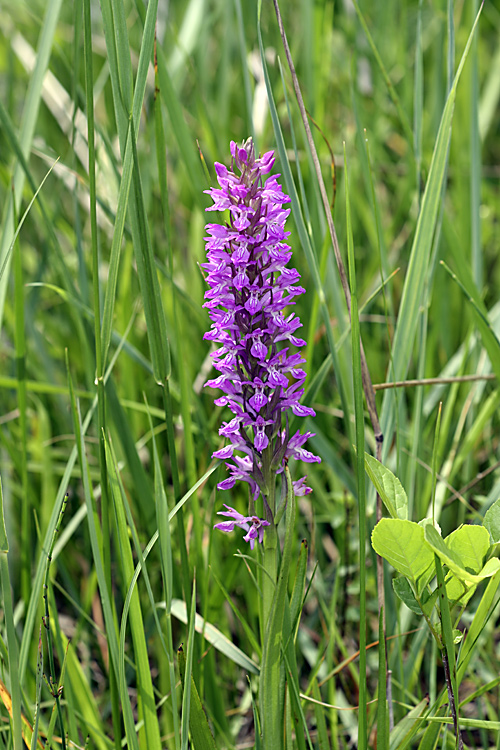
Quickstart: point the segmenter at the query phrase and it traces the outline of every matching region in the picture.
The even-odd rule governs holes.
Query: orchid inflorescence
[[[295,334],[302,324],[293,312],[285,316],[285,308],[295,304],[295,298],[306,291],[297,283],[301,275],[294,269],[287,267],[293,253],[285,241],[290,233],[283,229],[290,210],[282,207],[288,200],[274,174],[263,181],[263,176],[269,173],[275,161],[273,150],[256,159],[252,138],[240,146],[231,141],[231,168],[215,162],[219,187],[207,191],[215,203],[207,211],[230,212],[226,224],[206,224],[207,262],[203,265],[208,286],[204,299],[213,325],[204,338],[222,345],[212,354],[214,368],[221,374],[204,385],[222,390],[223,395],[214,402],[218,406],[228,406],[234,417],[220,427],[219,434],[229,440],[228,445],[214,453],[213,458],[224,459],[231,475],[217,485],[221,489],[231,489],[238,479],[247,482],[250,488],[250,516],[243,516],[228,506],[219,514],[233,518],[215,525],[221,531],[232,531],[236,524],[248,532],[244,539],[253,547],[256,539],[262,543],[264,528],[274,521],[274,476],[283,472],[285,462],[292,458],[308,462],[320,462],[319,458],[303,448],[311,432],[289,434],[289,412],[301,417],[314,416],[314,409],[300,404],[306,373],[300,366],[305,362],[300,353],[291,353],[291,346],[299,349],[307,343]],[[310,492],[304,477],[292,483],[295,495],[304,495]],[[262,492],[266,519],[260,519],[254,513],[255,503]]]

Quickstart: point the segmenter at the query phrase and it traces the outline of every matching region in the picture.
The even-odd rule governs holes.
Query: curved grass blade
[[[0,478],[0,578],[2,590],[2,600],[7,636],[8,662],[8,670],[10,678],[12,707],[10,712],[12,724],[12,734],[14,750],[21,750],[22,746],[21,694],[18,664],[19,653],[16,632],[14,622],[14,617],[8,561],[9,545],[4,522],[4,506],[2,484]]]
[[[462,273],[454,273],[445,262],[446,261],[440,260],[441,265],[458,285],[472,306],[472,309],[477,326],[479,330],[484,347],[487,351],[493,370],[500,380],[500,342],[489,320],[486,308],[478,293],[473,280]]]
[[[102,353],[102,367],[105,368],[107,355],[111,337],[113,314],[119,266],[120,253],[125,223],[126,211],[129,200],[133,165],[133,151],[131,140],[132,132],[137,132],[141,110],[143,105],[149,64],[153,53],[156,17],[158,0],[148,3],[144,32],[140,51],[137,75],[132,104],[132,120],[135,126],[132,130],[128,117],[125,138],[123,164],[123,172],[120,184],[109,266],[108,281],[105,298],[103,314],[101,339]],[[130,61],[130,54],[127,48],[126,55]],[[120,64],[117,69],[122,70]]]
[[[410,124],[402,106],[396,91],[376,46],[365,19],[359,7],[357,0],[352,0],[359,20],[364,31],[373,53],[384,79],[390,96],[396,109],[399,118],[407,139],[409,147],[413,147],[413,135]]]
[[[144,720],[143,728],[140,732],[141,744],[145,742],[147,747],[161,749],[161,743],[146,639],[141,605],[138,590],[133,588],[130,600],[130,623],[137,674],[137,691],[139,716]],[[118,550],[121,561],[122,574],[125,583],[133,577],[134,569],[132,553],[130,548],[129,529],[124,504],[123,491],[108,440],[105,440],[106,457],[118,539]],[[124,695],[128,690],[125,673],[125,657],[124,653],[125,641],[123,622],[120,630],[119,657],[119,680],[121,684],[120,689]],[[147,573],[144,566],[145,578]]]
[[[354,442],[352,427],[349,417],[350,411],[346,388],[341,375],[342,371],[339,365],[326,299],[315,255],[312,248],[310,238],[305,224],[301,207],[292,174],[270,82],[261,31],[260,23],[262,0],[259,0],[257,14],[257,28],[260,51],[271,116],[282,170],[290,199],[294,220],[302,247],[306,257],[319,299],[330,351],[336,376],[343,410],[346,429],[351,446]]]
[[[448,162],[451,132],[457,88],[471,45],[473,37],[479,18],[478,14],[471,31],[443,111],[419,215],[408,268],[405,280],[392,349],[394,380],[404,380],[407,374],[414,343],[419,316],[418,312],[424,296],[429,259],[433,243],[433,236],[436,228],[441,195]],[[384,396],[381,415],[381,426],[384,437],[383,459],[385,458],[391,445],[395,419],[395,396],[393,390],[388,390]]]
[[[194,625],[196,632],[203,634],[204,638],[228,658],[248,672],[255,674],[259,674],[259,669],[258,665],[231,641],[217,628],[196,612]],[[184,601],[173,598],[171,606],[171,614],[185,624],[187,624],[187,609]]]
[[[190,683],[189,723],[194,749],[195,750],[216,750],[216,744],[207,719],[201,700],[199,696],[193,676],[191,674]],[[179,668],[185,692],[186,690],[186,657],[182,645],[178,650]]]
[[[344,156],[348,264],[351,299],[352,364],[356,433],[356,466],[357,484],[360,581],[359,648],[360,653],[359,664],[359,712],[358,721],[359,743],[361,747],[367,746],[367,705],[366,668],[366,521],[364,421],[363,404],[363,387],[361,365],[361,342],[359,326],[357,289],[350,207],[346,153],[344,143]]]
[[[63,0],[49,0],[46,9],[43,26],[40,34],[37,59],[28,89],[22,119],[21,132],[19,141],[25,158],[30,154],[41,98],[42,87],[53,44],[56,26]],[[14,232],[14,215],[18,214],[23,192],[25,174],[21,165],[17,162],[13,178],[13,193],[10,197],[2,229],[2,233],[0,241],[0,268],[5,265],[5,272],[0,279],[0,330],[2,326],[4,307],[8,282],[8,271],[10,263],[9,250],[13,240]]]

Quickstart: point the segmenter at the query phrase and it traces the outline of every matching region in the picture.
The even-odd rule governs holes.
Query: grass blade
[[[443,111],[418,220],[403,291],[394,338],[392,350],[392,357],[395,380],[403,380],[407,374],[414,342],[419,316],[418,312],[423,298],[429,258],[437,219],[443,182],[447,167],[454,109],[457,88],[471,45],[474,33],[479,19],[478,15],[471,31]],[[383,401],[381,417],[381,425],[385,440],[383,454],[385,458],[392,441],[395,418],[395,396],[393,391],[387,391]]]
[[[367,723],[366,648],[366,509],[365,482],[365,449],[362,376],[361,367],[361,355],[356,276],[349,196],[346,154],[344,144],[344,163],[345,177],[347,237],[349,280],[351,293],[351,317],[353,384],[355,412],[356,436],[356,464],[358,515],[360,582],[359,647],[360,654],[359,665],[359,711],[358,718],[359,746],[364,747],[368,744]]]
[[[40,104],[43,81],[48,64],[53,44],[56,26],[63,0],[48,0],[44,21],[39,40],[38,55],[33,75],[30,80],[23,112],[20,139],[20,143],[24,157],[27,158],[30,153]],[[9,275],[8,271],[10,266],[9,249],[13,240],[14,232],[14,216],[18,214],[24,185],[25,174],[19,162],[14,170],[13,183],[13,192],[9,199],[3,224],[0,242],[0,268],[5,267],[6,272],[0,276],[0,330],[2,327],[3,315]]]

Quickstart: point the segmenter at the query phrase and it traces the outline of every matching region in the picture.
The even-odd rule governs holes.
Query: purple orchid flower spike
[[[237,525],[248,533],[243,537],[244,541],[249,543],[252,551],[255,545],[256,539],[260,544],[263,541],[264,527],[269,526],[270,522],[261,519],[256,516],[244,516],[231,507],[224,505],[227,511],[219,511],[218,515],[226,516],[233,519],[229,521],[223,521],[213,526],[223,532],[230,532],[234,530]]]
[[[306,360],[292,348],[300,349],[307,343],[296,335],[302,325],[297,315],[289,310],[305,290],[298,284],[300,274],[288,266],[292,253],[286,239],[285,223],[290,211],[282,207],[289,201],[274,175],[264,178],[271,170],[275,160],[273,150],[256,159],[252,138],[240,146],[231,141],[231,167],[215,163],[219,187],[207,191],[215,203],[208,211],[228,211],[226,224],[206,224],[207,263],[203,264],[208,286],[204,306],[208,309],[212,324],[204,338],[221,345],[212,355],[214,368],[221,374],[204,385],[222,390],[223,395],[215,401],[216,405],[228,406],[234,417],[220,428],[219,434],[229,440],[229,444],[212,455],[226,461],[230,476],[218,484],[219,489],[230,489],[239,479],[250,485],[251,511],[262,493],[266,520],[243,516],[230,508],[232,520],[215,525],[222,531],[231,531],[236,524],[248,531],[245,540],[262,542],[264,527],[274,521],[275,508],[274,487],[276,475],[283,472],[285,463],[291,458],[311,463],[321,459],[302,447],[312,432],[288,434],[288,413],[300,417],[315,416],[314,409],[300,404],[306,374],[301,366]],[[303,477],[293,483],[295,495],[307,495],[310,491]]]

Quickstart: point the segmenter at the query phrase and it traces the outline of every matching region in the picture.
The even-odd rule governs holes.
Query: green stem
[[[48,596],[49,578],[49,574],[55,542],[61,527],[63,517],[68,500],[67,493],[64,498],[58,520],[53,535],[51,546],[48,554],[45,575],[43,590],[43,596],[45,608],[45,615],[43,619],[44,626],[46,630],[47,646],[49,662],[49,675],[48,682],[51,693],[55,700],[56,704],[60,727],[61,741],[62,750],[66,750],[66,744],[64,724],[60,699],[60,695],[62,690],[62,686],[57,686],[55,680],[55,666],[51,631],[50,624]]]
[[[264,549],[263,579],[262,584],[263,601],[261,629],[261,636],[262,648],[264,645],[263,640],[265,635],[274,596],[277,577],[277,529],[272,523],[265,531],[263,543]]]
[[[179,476],[176,451],[173,420],[173,412],[169,384],[167,380],[163,389],[163,395],[166,424],[168,449],[170,459],[172,480],[175,502],[177,503],[181,497]],[[177,522],[178,537],[181,559],[181,564],[182,584],[184,596],[186,603],[190,601],[190,578],[189,565],[184,524],[184,516],[182,506],[176,514]]]

